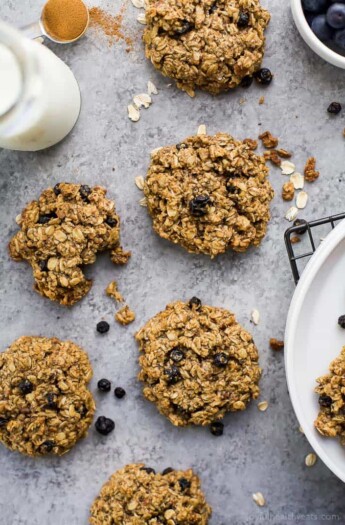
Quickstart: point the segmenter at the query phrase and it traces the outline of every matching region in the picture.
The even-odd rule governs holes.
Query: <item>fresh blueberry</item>
[[[122,399],[126,394],[126,391],[121,387],[116,387],[114,390],[114,394],[118,399]]]
[[[326,15],[328,24],[332,27],[336,29],[341,29],[345,28],[345,5],[338,2],[329,7],[329,8]]]
[[[109,392],[111,389],[111,383],[108,379],[102,378],[104,379],[100,379],[97,384],[98,389],[103,392]]]
[[[316,16],[313,20],[311,24],[311,28],[315,35],[322,41],[326,41],[331,40],[331,39],[333,35],[333,31],[332,29],[327,22],[326,16],[325,14],[321,14]]]
[[[327,0],[302,0],[302,3],[303,9],[312,13],[320,13],[326,10],[327,6]]]
[[[334,42],[340,49],[345,50],[345,29],[337,31],[336,30],[334,37]]]
[[[114,421],[110,419],[103,416],[100,416],[96,421],[95,426],[96,430],[101,434],[103,435],[107,435],[114,430],[115,426],[115,425]]]
[[[110,327],[109,323],[108,323],[105,321],[99,321],[101,322],[97,323],[96,328],[97,331],[102,334],[106,333],[109,331]]]

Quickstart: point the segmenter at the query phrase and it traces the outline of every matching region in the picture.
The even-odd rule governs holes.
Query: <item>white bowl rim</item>
[[[302,6],[302,0],[291,0],[291,8],[294,21],[300,34],[309,47],[318,55],[325,60],[335,66],[345,69],[345,57],[337,53],[328,47],[314,34],[307,21]]]
[[[345,238],[345,218],[331,231],[312,257],[304,270],[300,280],[297,286],[290,305],[286,326],[285,335],[285,348],[284,352],[285,368],[289,394],[296,416],[311,446],[317,455],[332,472],[341,480],[345,483],[345,471],[338,466],[328,455],[324,448],[319,443],[316,432],[310,430],[309,423],[306,419],[298,399],[298,395],[294,380],[293,365],[294,351],[293,353],[294,336],[299,315],[301,309],[305,298],[314,279],[326,260],[338,245]]]

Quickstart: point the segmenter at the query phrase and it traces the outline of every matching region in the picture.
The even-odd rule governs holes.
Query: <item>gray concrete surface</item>
[[[169,466],[192,467],[200,474],[207,497],[214,510],[212,525],[244,525],[300,523],[307,524],[328,522],[345,523],[344,487],[320,461],[311,470],[304,467],[304,456],[311,451],[297,424],[287,391],[282,354],[274,354],[268,347],[269,337],[283,337],[287,312],[294,288],[283,243],[283,234],[288,224],[283,218],[287,205],[279,198],[282,179],[279,171],[272,169],[271,180],[277,194],[272,206],[272,217],[267,236],[261,247],[245,255],[227,254],[212,262],[203,256],[192,256],[160,239],[152,232],[146,210],[137,203],[142,196],[134,184],[136,175],[145,175],[150,150],[164,144],[174,143],[195,132],[198,124],[207,123],[209,132],[226,131],[239,138],[256,137],[261,130],[268,129],[280,137],[282,146],[294,151],[296,163],[301,169],[308,154],[315,154],[322,176],[310,189],[310,202],[304,214],[308,219],[344,211],[344,115],[332,119],[325,111],[332,100],[344,101],[344,73],[323,62],[305,46],[294,27],[287,2],[273,0],[264,2],[273,14],[267,37],[266,63],[275,73],[274,83],[267,89],[253,88],[216,97],[201,93],[193,100],[160,77],[144,59],[140,36],[142,28],[135,21],[138,12],[129,4],[124,25],[135,37],[135,50],[128,54],[121,42],[111,47],[90,32],[83,41],[72,47],[56,47],[55,51],[72,67],[79,81],[83,95],[83,106],[80,120],[70,137],[59,146],[38,154],[0,151],[1,303],[0,328],[2,349],[23,334],[38,334],[75,340],[89,352],[94,367],[93,392],[98,379],[105,376],[127,389],[128,396],[122,401],[95,393],[99,414],[106,414],[116,421],[115,433],[104,439],[91,429],[87,438],[63,458],[29,459],[2,448],[0,452],[0,525],[78,525],[87,523],[88,509],[103,483],[113,471],[127,463],[141,461],[159,469]],[[141,324],[172,300],[200,296],[204,302],[233,309],[242,323],[253,332],[260,351],[263,370],[262,397],[270,402],[266,413],[260,413],[253,403],[245,413],[227,416],[224,437],[216,439],[205,429],[177,429],[156,412],[155,407],[143,399],[137,379],[137,349],[132,335]],[[28,265],[11,262],[5,248],[16,229],[15,217],[29,200],[36,198],[41,189],[63,180],[105,185],[116,202],[123,221],[122,232],[123,245],[134,252],[127,268],[114,268],[105,254],[88,272],[95,280],[92,290],[84,300],[69,310],[43,299],[32,291],[32,275]],[[126,329],[112,322],[114,306],[104,295],[105,284],[115,278],[137,315],[137,321]],[[41,2],[36,0],[2,0],[0,16],[17,25],[37,19]],[[144,91],[150,77],[161,90],[138,124],[131,123],[126,116],[126,107],[132,95]],[[111,322],[111,330],[104,338],[96,334],[95,325],[103,317]],[[252,502],[251,494],[260,490],[267,498],[267,507],[261,510]],[[255,328],[248,322],[253,306],[260,310],[262,322]],[[119,7],[119,1],[99,4],[115,12]],[[265,105],[257,104],[261,95],[265,95]]]

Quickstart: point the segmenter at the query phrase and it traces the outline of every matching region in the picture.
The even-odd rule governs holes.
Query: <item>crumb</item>
[[[294,236],[290,238],[290,242],[293,244],[297,244],[297,243],[301,242],[301,241],[300,237],[296,236]]]
[[[118,311],[115,315],[115,320],[121,324],[123,325],[127,325],[131,323],[135,320],[135,313],[130,309],[128,305],[126,305]]]
[[[115,301],[120,302],[124,302],[124,298],[123,297],[119,291],[117,287],[117,285],[116,281],[110,282],[106,289],[106,294],[111,297],[115,299]]]
[[[242,105],[246,103],[246,99],[245,98],[241,98],[239,101],[239,104]]]
[[[259,135],[259,139],[261,139],[263,144],[265,148],[274,148],[278,145],[279,141],[279,139],[273,136],[269,131],[265,131],[265,132]]]
[[[259,100],[259,105],[263,105],[265,101],[265,97],[263,96],[261,96]]]
[[[295,192],[293,183],[289,181],[284,184],[283,183],[282,192],[282,196],[283,200],[288,201],[292,201],[294,197]]]
[[[271,349],[277,351],[282,350],[284,347],[284,341],[276,339],[277,338],[270,338],[269,344]]]
[[[269,160],[274,164],[277,166],[280,166],[281,164],[281,160],[275,150],[270,150],[272,151],[266,151],[264,152],[264,156],[265,160]]]
[[[128,261],[131,256],[131,252],[129,251],[125,251],[120,247],[115,250],[113,250],[111,257],[111,259],[114,264],[118,264],[122,265],[127,264]]]
[[[245,138],[243,141],[244,143],[248,145],[251,150],[256,150],[258,146],[258,142],[255,140],[249,138]]]
[[[313,182],[318,178],[320,174],[319,171],[315,171],[316,163],[316,159],[313,157],[309,157],[307,160],[304,170],[305,180],[308,182]]]
[[[280,148],[275,150],[278,155],[282,158],[284,158],[288,159],[292,157],[292,153],[282,148]]]

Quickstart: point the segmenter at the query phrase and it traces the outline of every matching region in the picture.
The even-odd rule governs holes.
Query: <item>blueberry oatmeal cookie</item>
[[[255,154],[250,143],[238,141],[226,133],[219,133],[214,136],[202,135],[193,136],[174,146],[167,146],[153,152],[151,162],[144,185],[144,191],[149,212],[153,220],[153,228],[159,236],[182,246],[190,252],[207,254],[213,257],[230,249],[243,253],[251,246],[258,246],[265,235],[268,222],[270,218],[269,206],[274,194],[268,178],[268,170],[264,158]]]
[[[112,261],[116,264],[125,264],[131,253],[123,251],[120,245],[120,221],[113,202],[105,197],[107,190],[100,186],[90,187],[86,185],[61,183],[44,191],[37,200],[28,204],[17,220],[21,230],[10,241],[9,248],[11,257],[17,261],[26,260],[32,266],[36,292],[63,305],[71,306],[82,298],[91,289],[92,281],[86,278],[83,272],[83,266],[94,263],[98,252],[110,249]]]
[[[50,453],[61,455],[69,451],[81,437],[85,436],[92,421],[95,408],[94,400],[87,386],[92,376],[92,369],[87,354],[77,345],[69,341],[61,341],[56,338],[34,337],[24,336],[15,341],[7,350],[0,354],[0,442],[12,450],[31,456],[38,456]]]
[[[155,470],[142,464],[131,464],[114,473],[111,477],[103,486],[99,495],[94,502],[90,510],[90,525],[157,525],[162,523],[169,525],[207,525],[211,514],[211,510],[200,487],[200,481],[198,477],[191,469],[184,471],[175,470],[168,468],[161,473],[156,473]]]
[[[245,409],[252,398],[257,398],[259,394],[258,384],[261,373],[258,363],[258,352],[250,334],[237,323],[233,314],[225,309],[202,305],[200,300],[194,297],[187,303],[179,301],[169,304],[166,309],[155,316],[136,334],[141,353],[139,360],[141,370],[138,377],[144,384],[143,392],[145,397],[156,404],[160,412],[164,415],[176,426],[184,426],[189,424],[206,425],[221,420],[228,411],[241,411]]]
[[[336,359],[332,361],[329,367],[330,373],[317,379],[318,385],[314,391],[319,395],[319,400],[320,410],[317,418],[314,424],[319,433],[328,437],[339,437],[342,445],[345,445],[345,347],[343,347],[341,353]]]
[[[146,26],[143,38],[145,44],[146,56],[159,71],[176,81],[179,88],[194,96],[196,87],[214,94],[234,88],[258,71],[263,59],[265,44],[264,32],[270,20],[269,12],[261,7],[259,0],[188,0],[149,0],[146,16]]]

